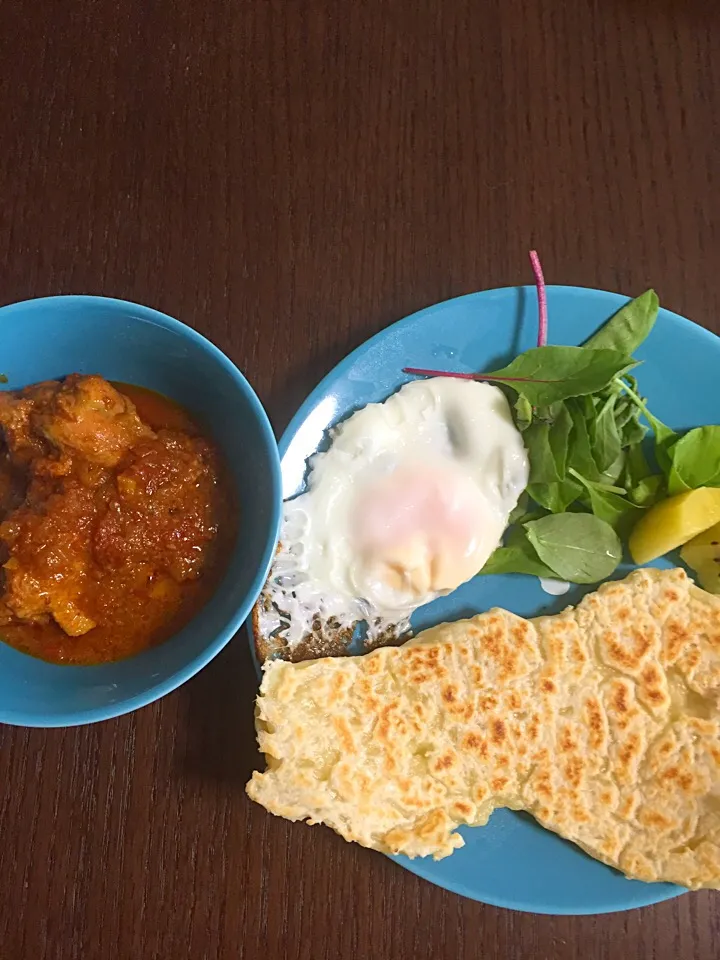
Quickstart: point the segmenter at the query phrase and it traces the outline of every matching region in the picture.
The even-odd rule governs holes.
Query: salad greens
[[[668,477],[668,493],[673,495],[703,486],[720,486],[720,426],[704,426],[691,430],[675,442],[668,453],[671,462]]]
[[[592,513],[618,532],[628,533],[630,528],[643,512],[643,506],[636,504],[632,499],[627,497],[625,489],[593,482],[584,478],[578,473],[573,474],[587,490],[587,497]]]
[[[631,372],[639,363],[632,356],[653,329],[660,305],[653,289],[628,302],[580,347],[547,345],[547,298],[539,259],[533,250],[530,256],[538,294],[538,346],[525,351],[499,371],[473,374],[406,368],[405,372],[419,375],[460,377],[497,383],[506,393],[529,456],[530,474],[527,490],[511,515],[504,542],[487,561],[481,574],[516,573],[559,578],[576,583],[593,583],[610,576],[623,556],[621,542],[644,512],[661,499],[704,486],[720,486],[720,426],[701,426],[681,435],[651,414]],[[651,465],[644,448],[648,428],[652,432],[655,464]]]
[[[534,576],[550,578],[557,578],[557,573],[541,561],[534,547],[529,540],[524,527],[518,525],[508,537],[506,544],[497,548],[484,566],[482,572],[486,574],[522,573]]]
[[[621,380],[620,385],[634,403],[640,412],[644,415],[654,434],[655,454],[658,465],[666,475],[669,471],[671,464],[670,451],[679,438],[675,432],[650,413],[645,402],[638,394],[636,388],[636,384]]]
[[[647,337],[655,324],[659,309],[659,300],[654,290],[650,289],[624,306],[598,331],[583,344],[584,348],[599,349],[610,349],[622,352],[630,357]]]
[[[534,546],[539,559],[562,579],[577,583],[594,583],[606,578],[615,570],[622,556],[622,547],[619,537],[606,522],[592,514],[566,513],[560,515],[550,516],[526,524],[525,529],[528,541]]]
[[[666,478],[650,469],[642,447],[647,431],[640,418],[648,411],[630,371],[635,365],[631,355],[652,329],[659,307],[657,295],[651,290],[622,307],[583,347],[548,347],[531,349],[493,376],[512,378],[501,381],[505,390],[518,395],[513,408],[530,459],[529,497],[548,515],[535,517],[528,506],[509,531],[506,544],[498,548],[481,572],[520,572],[548,576],[548,572],[573,583],[594,583],[613,573],[622,556],[621,536],[625,536],[643,512],[665,492]],[[672,430],[661,439],[666,443]]]
[[[599,349],[591,350],[581,347],[547,345],[530,349],[517,357],[506,367],[485,375],[483,379],[505,383],[534,406],[546,406],[565,399],[594,393],[611,383],[615,378],[635,365],[624,353],[614,350]]]

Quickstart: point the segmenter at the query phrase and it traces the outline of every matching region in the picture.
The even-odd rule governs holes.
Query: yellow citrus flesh
[[[634,561],[639,564],[651,561],[679,547],[720,522],[720,488],[706,488],[697,489],[663,500],[651,508],[634,527],[629,542],[630,551]]]

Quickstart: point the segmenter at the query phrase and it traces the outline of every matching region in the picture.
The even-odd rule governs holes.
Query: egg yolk
[[[437,465],[418,464],[399,468],[365,486],[354,501],[354,539],[358,560],[353,574],[358,595],[385,607],[411,607],[436,595],[450,592],[479,571],[499,541],[504,527],[504,517],[494,510],[476,483],[460,469],[447,464]]]

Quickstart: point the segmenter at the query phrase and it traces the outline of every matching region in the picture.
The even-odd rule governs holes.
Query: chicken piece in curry
[[[234,512],[227,479],[217,450],[179,405],[142,388],[111,384],[98,376],[69,375],[65,380],[40,383],[16,392],[0,392],[0,429],[4,443],[0,452],[0,638],[23,651],[57,663],[94,664],[123,658],[164,640],[183,626],[209,597],[223,569],[234,534]]]

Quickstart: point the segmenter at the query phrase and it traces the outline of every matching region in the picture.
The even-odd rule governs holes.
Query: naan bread
[[[618,583],[609,583],[561,615],[528,621],[502,610],[428,630],[402,647],[383,648],[361,657],[266,663],[257,712],[258,740],[269,767],[248,782],[247,794],[276,815],[329,825],[346,839],[388,853],[443,858],[464,844],[456,829],[460,824],[483,825],[498,806],[527,811],[547,828],[576,843],[594,857],[641,881],[672,881],[693,888],[720,886],[720,600],[694,586],[683,571],[642,569]]]

